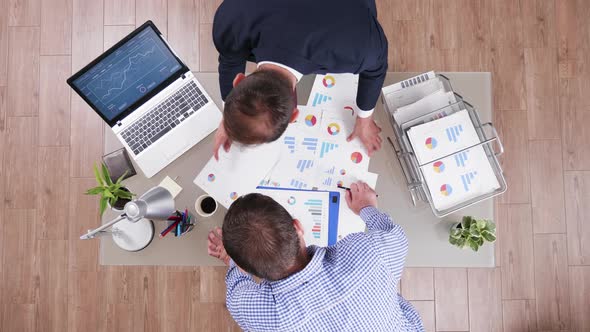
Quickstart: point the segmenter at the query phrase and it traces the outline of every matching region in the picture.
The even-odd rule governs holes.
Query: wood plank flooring
[[[214,14],[222,0],[1,0],[0,13],[0,331],[239,331],[225,307],[224,269],[199,267],[111,267],[98,265],[98,241],[79,241],[78,235],[99,224],[97,199],[82,193],[93,184],[91,166],[102,157],[103,123],[65,84],[65,79],[145,20],[152,19],[193,71],[217,71],[217,54],[210,38]],[[493,76],[495,118],[506,150],[501,159],[510,190],[497,200],[498,247],[496,251],[496,269],[418,268],[405,270],[399,289],[423,316],[427,331],[590,331],[590,128],[590,2],[583,0],[377,0],[378,16],[390,42],[389,67],[391,71],[490,71]]]

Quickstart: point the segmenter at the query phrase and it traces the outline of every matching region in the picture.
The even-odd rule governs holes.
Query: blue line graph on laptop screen
[[[132,105],[143,96],[151,91],[181,68],[180,64],[152,29],[149,27],[124,44],[77,79],[74,83],[90,101],[107,119],[111,120]]]

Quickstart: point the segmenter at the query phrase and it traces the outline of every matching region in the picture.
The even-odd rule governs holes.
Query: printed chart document
[[[481,142],[476,132],[467,110],[463,110],[445,117],[413,127],[408,130],[408,136],[416,156],[420,165],[422,165]]]
[[[444,210],[471,199],[493,191],[499,188],[499,184],[483,147],[477,146],[461,152],[457,152],[474,145],[480,142],[467,110],[463,110],[440,119],[428,122],[411,128],[408,132],[409,139],[422,169],[434,205],[437,210]]]
[[[338,210],[341,196],[338,192],[298,190],[290,190],[271,188],[265,188],[259,187],[256,191],[260,193],[271,197],[288,211],[294,219],[298,219],[301,223],[305,231],[304,238],[307,245],[314,245],[323,246],[332,245],[336,243],[339,219],[338,218]]]
[[[280,158],[280,150],[281,146],[278,140],[276,142],[254,146],[246,146],[235,143],[233,143],[228,154],[220,147],[219,154],[219,162],[212,157],[195,179],[194,183],[200,187],[210,195],[217,201],[227,208],[239,197],[255,191],[261,179],[265,178],[270,171]]]
[[[307,106],[312,107],[327,107],[336,110],[346,110],[350,112],[357,110],[356,103],[356,99],[358,87],[358,75],[347,73],[342,74],[337,74],[317,75],[314,82],[308,101]]]
[[[299,106],[300,114],[296,122],[288,127],[281,141],[281,158],[267,178],[259,185],[285,188],[304,189],[337,190],[338,185],[348,187],[354,182],[361,180],[366,182],[372,187],[376,186],[377,174],[368,172],[369,158],[360,142],[356,141],[347,142],[345,128],[350,128],[347,123],[355,120],[347,119],[350,115],[328,110]]]
[[[482,146],[478,146],[439,160],[421,167],[430,193],[432,197],[433,203],[436,209],[442,211],[458,204],[491,192],[499,188],[499,183]]]

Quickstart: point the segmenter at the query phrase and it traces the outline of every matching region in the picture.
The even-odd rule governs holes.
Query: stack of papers
[[[316,76],[307,106],[298,106],[300,113],[295,122],[289,125],[285,133],[275,142],[252,147],[244,147],[234,143],[229,153],[220,150],[220,160],[211,159],[195,179],[196,184],[227,208],[240,196],[257,191],[257,186],[296,189],[340,191],[342,197],[346,192],[337,186],[349,187],[352,183],[361,180],[375,188],[378,175],[367,171],[370,160],[362,143],[357,139],[347,143],[346,138],[351,134],[355,124],[356,100],[358,85],[358,75],[348,74],[329,74]],[[359,217],[350,211],[343,198],[339,208],[338,239],[351,233],[364,231],[365,225]],[[298,192],[296,200],[304,200],[305,192]],[[303,225],[309,225],[310,220],[302,220]]]
[[[499,184],[482,145],[466,149],[480,142],[467,110],[463,110],[448,116],[410,128],[408,135],[415,154],[423,171],[424,177],[436,209],[442,211],[474,198],[491,192],[499,188]]]

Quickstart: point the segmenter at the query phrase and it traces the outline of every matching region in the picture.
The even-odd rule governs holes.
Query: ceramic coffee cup
[[[198,197],[195,203],[195,209],[197,213],[198,214],[203,217],[208,217],[212,215],[217,211],[218,205],[218,203],[210,196],[205,194]]]

